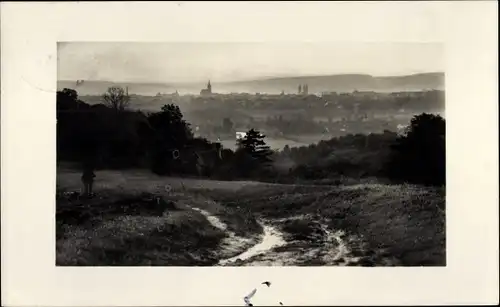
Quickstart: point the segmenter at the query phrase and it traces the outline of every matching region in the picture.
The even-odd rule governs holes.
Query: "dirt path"
[[[242,253],[233,257],[219,261],[219,265],[231,265],[240,261],[245,261],[261,254],[264,254],[275,248],[286,245],[286,242],[283,237],[283,234],[275,228],[270,226],[261,224],[263,228],[264,232],[260,239],[260,242],[254,245]]]
[[[227,225],[224,223],[217,217],[204,210],[197,208],[191,208],[194,210],[199,212],[204,215],[211,224],[215,227],[226,232],[228,235],[223,241],[221,245],[221,256],[235,255],[227,258],[224,257],[219,263],[219,265],[227,265],[239,261],[244,261],[262,253],[265,253],[273,248],[285,245],[286,243],[281,232],[270,226],[261,224],[264,231],[260,237],[256,238],[245,238],[237,235],[233,232],[228,230]]]
[[[246,238],[240,237],[228,230],[227,225],[217,217],[204,210],[197,208],[191,208],[204,215],[211,224],[215,227],[226,232],[228,235],[221,244],[221,255],[223,256],[217,265],[224,266],[232,266],[236,265],[253,266],[286,265],[296,265],[308,261],[319,259],[326,265],[336,265],[340,266],[356,264],[361,258],[353,256],[346,238],[354,242],[354,238],[347,238],[344,232],[340,231],[331,231],[327,229],[326,225],[321,225],[325,235],[322,239],[321,244],[313,246],[293,246],[294,242],[287,241],[284,234],[276,227],[271,225],[270,221],[259,221],[264,230],[262,235],[257,238]],[[234,256],[227,257],[229,254]]]

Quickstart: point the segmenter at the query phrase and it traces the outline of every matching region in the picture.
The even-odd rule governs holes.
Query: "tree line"
[[[406,132],[402,135],[387,131],[381,134],[359,135],[350,135],[298,148],[285,147],[281,152],[272,151],[265,141],[265,135],[254,129],[250,129],[244,138],[237,140],[237,150],[225,149],[220,144],[194,135],[178,106],[174,104],[165,104],[159,112],[146,113],[129,110],[130,98],[122,88],[111,88],[102,96],[101,103],[90,105],[79,99],[77,91],[65,88],[57,93],[57,161],[70,161],[80,163],[91,163],[96,168],[124,169],[129,168],[146,168],[159,175],[200,176],[221,179],[248,179],[292,182],[297,179],[310,180],[347,176],[358,178],[369,176],[389,178],[394,181],[438,185],[445,184],[445,121],[441,116],[424,113],[413,118]],[[229,130],[233,127],[228,120],[223,127]]]

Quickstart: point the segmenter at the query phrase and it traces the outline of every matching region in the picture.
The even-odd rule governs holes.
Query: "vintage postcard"
[[[492,95],[470,102],[464,110],[464,83],[472,90],[494,85],[493,74],[482,75],[484,82],[459,81],[476,71],[452,52],[480,46],[485,53],[486,27],[477,26],[477,35],[471,35],[468,47],[457,47],[455,20],[462,14],[478,19],[492,5],[467,3],[476,11],[451,3],[313,3],[133,3],[2,5],[17,16],[29,6],[34,20],[49,33],[38,37],[10,17],[2,27],[2,80],[8,70],[19,75],[2,83],[2,170],[7,162],[8,178],[2,173],[2,190],[7,185],[8,223],[8,263],[18,263],[9,270],[8,302],[17,305],[210,305],[259,306],[456,303],[492,301],[499,278],[486,272],[494,271],[495,207],[492,181],[480,185],[474,172],[493,171],[491,150],[481,149],[486,138],[467,131],[464,120],[480,121],[468,126],[486,132],[486,117],[473,110],[494,110]],[[45,267],[25,289],[13,272],[27,263],[18,245]],[[478,236],[485,247],[478,257],[465,254],[459,242],[479,245]],[[485,200],[468,203],[477,186],[483,188]],[[475,269],[461,264],[461,257],[489,267]],[[477,67],[491,67],[488,56],[477,56]],[[45,16],[51,6],[57,17],[51,24]],[[19,232],[20,241],[14,239],[14,223]],[[24,266],[23,276],[33,271]],[[477,158],[465,155],[473,150]]]
[[[56,265],[103,266],[215,266],[446,266],[445,161],[445,82],[443,45],[438,43],[195,43],[70,43],[58,43],[56,241]]]

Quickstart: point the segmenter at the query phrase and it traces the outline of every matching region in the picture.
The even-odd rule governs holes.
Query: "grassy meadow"
[[[367,266],[383,265],[394,266],[446,266],[445,242],[444,189],[413,185],[351,184],[336,186],[271,184],[248,181],[221,181],[157,176],[142,170],[112,171],[97,171],[94,198],[84,199],[77,195],[81,185],[79,171],[69,168],[59,167],[57,179],[58,189],[56,207],[56,264],[65,266],[92,265],[127,265],[200,266],[217,264],[219,260],[237,255],[257,242],[263,231],[260,220],[276,227],[285,235],[286,245],[275,248],[268,257],[272,261],[287,253],[301,253],[306,255],[292,265],[334,265],[341,260],[308,256],[307,252],[324,245],[324,231],[342,229],[350,248],[350,253],[360,260],[348,265]],[[215,227],[195,208],[202,209],[217,217],[228,226],[226,231]],[[228,240],[229,232],[247,240],[228,251],[220,248]],[[247,261],[259,261],[258,256]]]

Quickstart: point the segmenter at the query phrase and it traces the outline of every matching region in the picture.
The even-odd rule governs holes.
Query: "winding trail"
[[[227,225],[218,218],[207,211],[198,208],[192,207],[192,209],[204,215],[213,226],[227,233],[228,235],[221,244],[221,250],[222,260],[219,261],[218,265],[223,266],[229,266],[240,263],[251,266],[288,265],[294,265],[302,261],[306,261],[314,259],[320,259],[327,265],[333,265],[342,266],[357,263],[360,258],[352,255],[349,246],[343,238],[346,234],[342,231],[330,231],[324,223],[321,227],[325,235],[320,246],[312,246],[301,250],[283,251],[278,248],[283,247],[293,242],[287,242],[283,233],[276,228],[265,222],[259,221],[264,231],[258,238],[246,238],[238,236],[233,232],[228,229]],[[348,241],[354,241],[352,237]]]
[[[228,230],[226,224],[222,222],[219,218],[202,209],[193,207],[192,209],[204,215],[213,226],[227,233],[228,235],[223,241],[221,245],[223,255],[233,254],[239,250],[247,248],[244,252],[231,257],[220,260],[219,265],[226,265],[235,262],[239,260],[244,261],[250,258],[268,251],[276,247],[285,245],[286,243],[281,232],[271,226],[260,223],[264,231],[258,243],[251,245],[255,240],[238,236],[233,232]]]
[[[224,265],[236,262],[239,260],[244,261],[249,259],[255,256],[268,252],[274,248],[286,245],[287,243],[284,239],[282,233],[270,226],[261,224],[263,228],[263,234],[260,242],[254,245],[248,249],[244,252],[231,258],[225,259],[219,262],[220,265]]]

